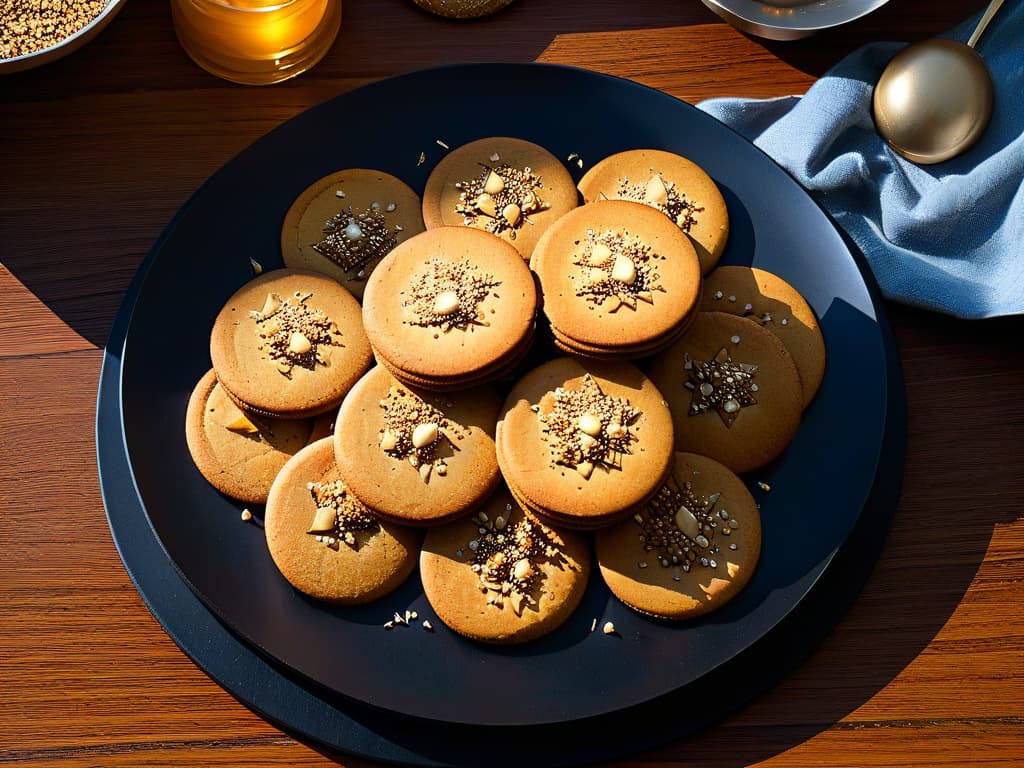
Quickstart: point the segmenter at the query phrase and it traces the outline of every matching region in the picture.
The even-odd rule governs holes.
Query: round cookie
[[[187,446],[197,468],[207,481],[225,495],[247,503],[260,504],[265,502],[274,479],[287,461],[310,441],[314,433],[314,419],[280,420],[244,413],[227,395],[217,381],[214,371],[210,370],[200,380],[192,392],[187,406],[185,426]]]
[[[590,543],[580,534],[555,530],[527,516],[506,491],[500,489],[478,513],[463,520],[427,531],[420,559],[420,572],[425,595],[439,619],[455,632],[478,641],[499,644],[515,644],[535,639],[552,631],[563,623],[577,607],[584,593],[590,570]]]
[[[780,455],[795,435],[802,414],[803,396],[799,375],[791,357],[777,337],[751,320],[720,312],[701,312],[683,337],[652,360],[649,374],[669,403],[675,430],[675,445],[678,450],[696,453],[715,459],[736,472],[745,472],[765,465]]]
[[[336,420],[334,442],[338,467],[357,496],[382,517],[410,525],[436,525],[466,515],[485,501],[496,488],[500,479],[494,448],[494,433],[501,402],[496,393],[487,387],[443,394],[412,390],[399,382],[380,364],[363,376],[343,401]]]
[[[477,18],[491,14],[511,3],[514,0],[414,0],[417,6],[437,15],[455,19],[466,19]]]
[[[286,464],[272,486],[266,506],[264,521],[266,540],[272,559],[281,573],[296,589],[315,598],[343,605],[355,605],[370,602],[396,589],[415,570],[420,543],[419,531],[378,520],[348,489],[335,465],[333,441],[325,437],[303,449]]]
[[[448,225],[467,226],[491,232],[512,244],[524,259],[529,259],[537,240],[554,221],[577,205],[578,195],[571,177],[560,161],[539,145],[516,138],[494,137],[474,141],[454,149],[439,162],[428,178],[423,195],[423,219],[428,229]]]
[[[299,418],[320,414],[338,405],[350,387],[369,366],[373,357],[362,324],[361,309],[355,298],[332,278],[311,271],[283,269],[267,272],[246,284],[232,296],[218,314],[211,333],[210,354],[218,378],[228,395],[250,412],[285,418]]]
[[[614,154],[600,161],[585,174],[578,185],[585,202],[606,199],[625,199],[645,204],[661,211],[691,238],[701,263],[702,273],[707,274],[716,265],[725,247],[729,232],[729,215],[723,196],[711,177],[698,165],[685,157],[661,150],[637,149]]]
[[[510,489],[532,509],[561,524],[575,528],[592,528],[614,522],[654,494],[670,463],[672,452],[672,421],[666,402],[651,380],[630,364],[619,362],[610,363],[561,358],[540,365],[517,382],[506,400],[496,442],[499,464]]]
[[[647,355],[666,345],[695,312],[701,291],[700,265],[690,240],[660,212],[638,203],[616,200],[590,203],[565,214],[544,233],[531,258],[531,266],[539,278],[544,298],[543,310],[556,336],[569,346],[628,355],[632,350]]]
[[[363,324],[375,354],[403,381],[431,387],[456,388],[461,385],[479,383],[501,372],[509,355],[521,351],[533,334],[538,299],[534,277],[516,249],[501,239],[484,231],[462,227],[441,227],[424,232],[399,246],[380,263],[366,285],[363,306]]]
[[[719,266],[707,277],[701,307],[705,311],[720,311],[747,317],[760,323],[780,339],[792,357],[800,375],[805,407],[811,402],[823,380],[826,362],[826,349],[822,333],[815,314],[805,299],[794,287],[777,275],[761,269],[741,266]]]
[[[748,583],[760,558],[761,540],[760,512],[748,489],[734,473],[714,460],[691,453],[676,453],[672,473],[651,501],[631,518],[595,534],[595,549],[601,575],[614,595],[635,611],[656,617],[677,620],[688,619],[716,609],[733,599]]]
[[[424,230],[419,196],[400,179],[381,171],[366,169],[348,169],[333,173],[318,180],[301,193],[286,213],[281,236],[282,257],[286,267],[319,271],[337,280],[355,296],[361,298],[367,278],[380,260],[398,244]]]

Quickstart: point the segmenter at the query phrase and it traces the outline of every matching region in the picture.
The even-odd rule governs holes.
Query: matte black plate
[[[804,603],[862,516],[878,473],[893,385],[884,333],[868,284],[842,238],[811,199],[760,151],[705,114],[658,91],[581,70],[537,65],[485,65],[436,69],[388,80],[347,93],[284,124],[237,156],[199,190],[153,248],[124,306],[119,414],[137,500],[171,562],[212,612],[255,648],[330,692],[383,711],[456,724],[511,726],[571,723],[623,711],[695,685],[748,653]],[[194,469],[185,446],[183,424],[187,395],[209,365],[208,335],[215,314],[232,293],[251,277],[250,256],[269,268],[280,265],[279,231],[289,203],[309,184],[334,169],[373,166],[397,175],[419,191],[443,148],[490,135],[513,135],[540,143],[562,159],[577,153],[588,166],[614,151],[635,147],[665,148],[688,156],[708,170],[725,194],[733,228],[724,262],[753,264],[781,274],[803,292],[820,317],[829,353],[827,375],[794,443],[778,463],[750,478],[770,484],[770,494],[753,487],[762,504],[764,554],[752,582],[736,601],[704,619],[676,626],[646,620],[626,609],[594,578],[579,609],[564,627],[542,640],[513,649],[487,648],[462,639],[439,625],[414,578],[390,598],[360,609],[337,609],[306,599],[291,588],[272,566],[260,528],[239,522],[239,505],[217,494]],[[383,621],[408,608],[434,620],[434,634],[414,627],[385,632]],[[618,638],[588,631],[594,619],[615,622]],[[104,442],[122,437],[100,420],[101,470]],[[121,352],[114,334],[110,354]]]

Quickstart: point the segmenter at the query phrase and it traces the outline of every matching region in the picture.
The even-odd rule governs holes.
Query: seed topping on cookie
[[[705,210],[686,198],[685,194],[680,191],[674,182],[665,182],[659,173],[653,173],[647,182],[630,183],[628,178],[619,178],[616,198],[642,203],[661,211],[669,217],[683,232],[688,233],[697,222],[695,214]]]
[[[342,542],[357,551],[359,546],[355,535],[356,531],[377,531],[380,527],[378,522],[361,502],[353,496],[345,484],[340,479],[328,483],[318,482],[307,483],[307,487],[316,506],[316,513],[307,533],[315,536],[317,541],[334,550],[338,550]]]
[[[582,255],[572,263],[581,268],[582,282],[575,294],[603,307],[606,311],[615,312],[623,305],[635,310],[639,300],[653,305],[653,291],[663,291],[655,262],[659,257],[650,246],[626,232],[607,231],[598,235],[589,229]]]
[[[408,290],[403,292],[402,306],[406,309],[406,323],[426,327],[435,327],[446,333],[454,328],[460,330],[472,330],[473,326],[489,326],[480,306],[492,291],[501,284],[490,275],[481,273],[478,267],[465,258],[457,263],[435,258],[427,262],[427,269],[414,275]],[[493,293],[494,298],[498,298],[498,293]]]
[[[456,212],[462,214],[466,225],[475,226],[480,218],[484,219],[483,229],[498,235],[508,230],[510,239],[515,239],[517,230],[527,222],[529,214],[547,209],[550,205],[541,199],[539,192],[544,185],[528,165],[521,170],[503,163],[495,166],[481,165],[483,171],[475,178],[458,182],[454,185],[460,192]]]
[[[754,395],[758,390],[758,385],[753,381],[759,366],[734,362],[729,352],[724,348],[710,361],[694,361],[686,353],[683,364],[689,378],[683,385],[693,392],[688,416],[696,416],[714,410],[718,413],[726,427],[731,427],[742,409],[758,404]],[[739,343],[739,338],[734,336],[734,343]]]
[[[524,604],[530,607],[536,606],[538,588],[545,575],[539,566],[543,563],[552,563],[564,568],[567,564],[555,535],[524,516],[513,523],[509,523],[513,510],[511,504],[506,504],[505,513],[492,521],[484,511],[479,513],[472,519],[478,526],[479,536],[469,541],[466,546],[472,553],[472,571],[478,574],[481,592],[488,594],[487,603],[501,609],[507,600],[517,616],[521,616]]]
[[[342,346],[339,340],[341,333],[333,322],[322,310],[308,306],[307,302],[314,294],[296,291],[292,296],[285,298],[276,293],[269,293],[261,310],[252,310],[249,314],[256,322],[259,349],[266,349],[270,359],[276,362],[278,371],[287,378],[291,378],[292,369],[297,366],[312,371],[318,365],[325,366],[329,363],[323,347]]]
[[[357,213],[351,207],[334,215],[323,226],[324,237],[311,247],[317,252],[334,262],[347,273],[355,273],[356,280],[364,280],[368,275],[367,267],[372,261],[381,259],[397,245],[398,227],[392,229],[381,210],[381,204],[375,202],[368,208]],[[386,211],[394,211],[396,207],[393,202],[386,205]]]
[[[453,450],[458,450],[450,438],[449,433],[457,439],[465,437],[467,430],[448,420],[442,412],[404,389],[391,386],[387,395],[379,404],[384,413],[384,427],[381,431],[379,446],[388,456],[401,460],[407,460],[412,467],[418,470],[424,483],[428,482],[433,473],[444,477],[447,473],[448,467],[439,453],[443,444],[447,443]]]
[[[679,581],[682,572],[688,572],[694,567],[717,569],[720,549],[715,540],[718,533],[729,537],[738,526],[725,509],[716,509],[721,494],[717,492],[706,498],[695,494],[689,481],[680,484],[671,477],[661,487],[644,509],[634,515],[633,519],[640,529],[638,534],[646,552],[650,552],[662,568],[674,567],[677,571],[674,579]],[[641,569],[648,567],[647,561],[641,561],[636,565]]]
[[[537,412],[542,428],[552,448],[553,463],[575,468],[584,479],[589,479],[595,468],[621,469],[621,457],[630,453],[630,444],[638,439],[630,427],[641,417],[641,411],[631,406],[628,399],[606,396],[590,374],[586,374],[579,389],[559,387],[545,395]]]

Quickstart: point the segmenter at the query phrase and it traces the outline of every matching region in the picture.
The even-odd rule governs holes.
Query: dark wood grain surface
[[[204,179],[249,143],[302,110],[368,81],[448,61],[541,61],[571,64],[637,80],[689,101],[721,95],[769,96],[803,92],[846,52],[873,40],[914,40],[946,29],[977,10],[978,2],[895,0],[859,22],[802,41],[774,44],[733,31],[695,0],[521,0],[484,22],[453,23],[419,12],[408,0],[350,0],[334,49],[315,70],[279,86],[252,89],[219,81],[192,65],[176,42],[166,0],[132,0],[97,40],[67,59],[33,71],[0,77],[0,617],[0,761],[42,766],[239,766],[367,764],[296,741],[245,708],[195,667],[151,617],[118,559],[105,519],[97,475],[94,436],[95,401],[104,341],[130,278],[168,220]],[[620,763],[631,766],[1014,766],[1024,765],[1024,344],[1021,318],[968,323],[890,304],[909,402],[909,437],[903,497],[880,559],[864,591],[835,631],[803,666],[775,688],[710,731]]]

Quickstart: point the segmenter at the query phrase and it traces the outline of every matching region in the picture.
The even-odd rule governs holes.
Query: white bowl
[[[110,0],[99,14],[83,28],[55,45],[16,57],[0,59],[0,75],[34,68],[67,55],[89,42],[99,34],[121,9],[127,0]]]
[[[775,40],[792,40],[808,36],[818,31],[850,22],[871,12],[885,4],[887,0],[704,0],[704,4],[739,30],[757,36]]]

